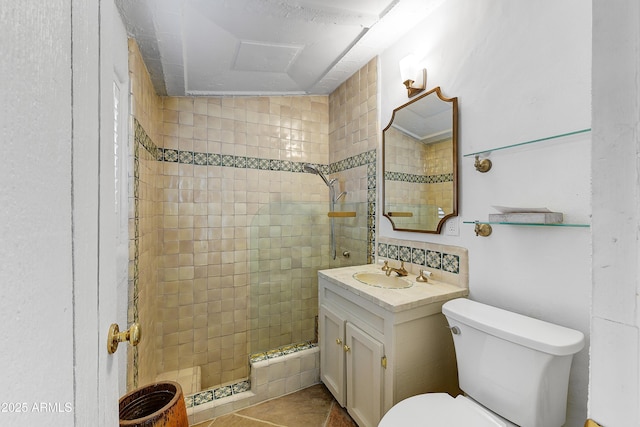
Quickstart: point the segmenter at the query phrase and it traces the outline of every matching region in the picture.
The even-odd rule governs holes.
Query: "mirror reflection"
[[[445,98],[438,87],[428,92],[394,110],[391,120],[383,132],[383,215],[391,221],[394,230],[439,233],[447,218],[457,215],[457,98]]]

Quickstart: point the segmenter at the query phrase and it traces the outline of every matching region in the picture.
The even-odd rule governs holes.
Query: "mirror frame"
[[[400,106],[394,109],[388,125],[382,131],[382,168],[381,208],[383,216],[389,220],[392,226],[394,231],[405,231],[436,234],[440,234],[443,226],[448,219],[454,217],[458,216],[458,108],[457,97],[449,98],[444,97],[439,86]],[[432,94],[435,93],[441,101],[452,103],[452,131],[453,181],[453,201],[452,212],[448,213],[439,221],[435,230],[401,228],[396,226],[391,216],[387,215],[385,211],[385,188],[386,184],[385,175],[385,132],[390,128],[393,123],[396,113],[402,109]]]

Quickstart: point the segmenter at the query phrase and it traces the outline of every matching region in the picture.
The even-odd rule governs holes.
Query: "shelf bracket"
[[[492,167],[492,163],[490,159],[486,158],[480,160],[480,156],[476,154],[475,159],[475,161],[474,165],[477,171],[483,173],[485,173],[489,171]]]
[[[475,232],[476,236],[479,236],[486,237],[490,236],[492,232],[492,228],[490,224],[482,223],[480,223],[476,221],[475,224]]]

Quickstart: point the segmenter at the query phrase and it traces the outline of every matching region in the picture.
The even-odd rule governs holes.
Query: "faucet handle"
[[[385,260],[384,263],[383,267],[381,267],[381,270],[386,272],[386,270],[387,272],[390,268],[388,264],[388,260]]]
[[[421,269],[420,268],[419,274],[416,279],[417,282],[428,282],[428,278],[433,274],[431,272]]]

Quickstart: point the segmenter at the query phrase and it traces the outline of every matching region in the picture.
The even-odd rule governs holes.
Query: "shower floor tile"
[[[357,427],[356,423],[351,419],[344,409],[339,406],[325,386],[320,383],[294,393],[249,407],[208,421],[193,425],[191,427],[275,427]]]

